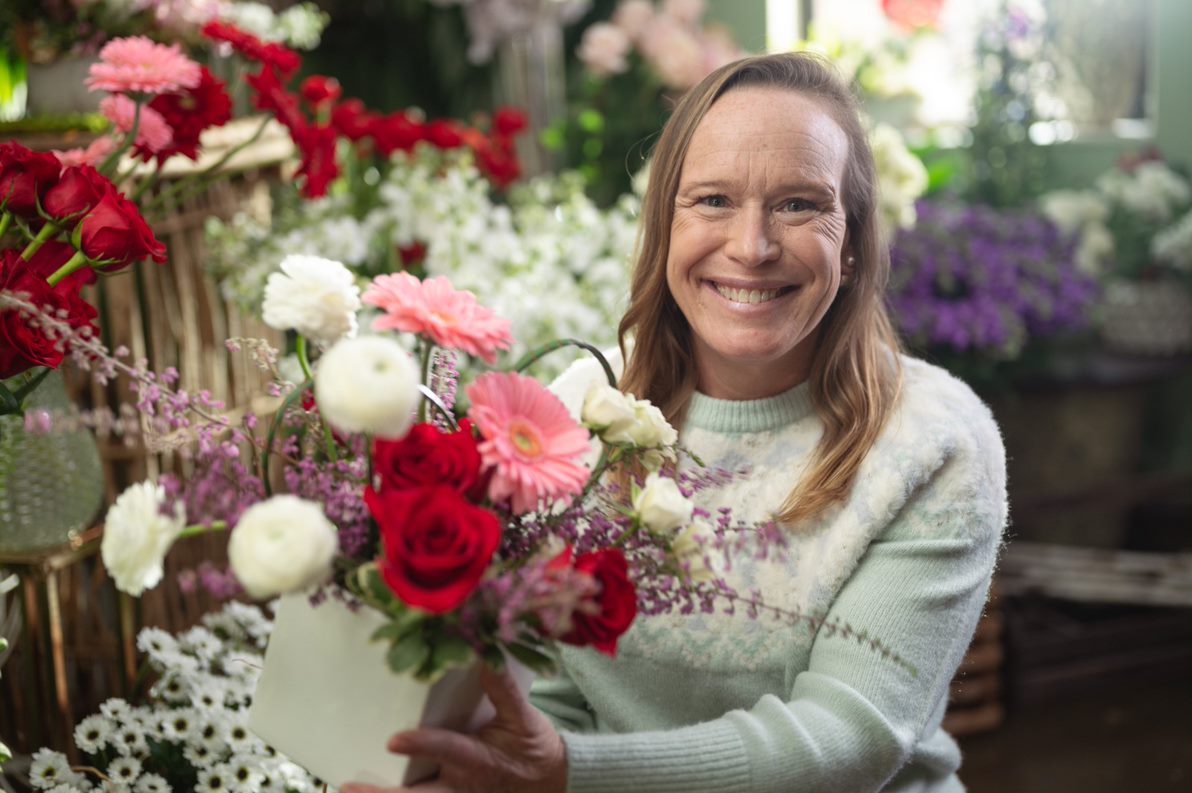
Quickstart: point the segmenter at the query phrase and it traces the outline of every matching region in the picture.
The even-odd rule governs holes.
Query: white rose
[[[414,361],[396,340],[382,335],[340,340],[320,358],[315,378],[315,399],[321,414],[333,427],[346,432],[366,432],[382,438],[395,439],[403,437],[412,425],[419,396],[420,373]]]
[[[586,29],[577,52],[578,57],[593,74],[602,77],[623,73],[628,67],[627,56],[631,46],[630,39],[622,29],[614,25],[606,23],[595,23]]]
[[[676,562],[685,569],[688,580],[699,583],[707,583],[714,579],[715,574],[708,564],[705,551],[710,547],[715,535],[710,526],[705,522],[697,520],[679,532],[672,543],[671,550]]]
[[[163,558],[186,525],[185,511],[181,504],[175,503],[172,514],[162,514],[161,509],[165,501],[164,488],[151,481],[143,481],[126,489],[107,512],[101,546],[101,554],[104,565],[118,589],[136,597],[145,590],[155,587],[163,577]]]
[[[581,412],[581,422],[587,427],[598,432],[609,442],[630,442],[627,430],[637,421],[633,398],[605,383],[597,381],[592,383],[586,394]]]
[[[340,262],[313,256],[289,255],[280,263],[281,272],[272,273],[266,283],[262,310],[265,323],[278,330],[294,330],[315,342],[326,345],[345,337],[355,336],[357,328],[356,313],[361,307],[359,288],[352,273]]]
[[[254,505],[244,512],[232,533],[228,548],[229,561],[236,576],[251,597],[261,599],[303,590],[322,582],[328,577],[338,544],[336,528],[327,518],[318,504],[292,495],[279,495]]]
[[[694,507],[691,501],[682,495],[675,480],[661,476],[657,473],[650,473],[643,488],[635,494],[633,505],[640,518],[643,525],[651,531],[658,533],[669,532],[690,521]]]
[[[633,443],[637,446],[643,448],[655,448],[661,446],[670,446],[677,442],[677,432],[667,421],[661,410],[647,400],[638,399],[634,401],[635,421],[629,432]]]

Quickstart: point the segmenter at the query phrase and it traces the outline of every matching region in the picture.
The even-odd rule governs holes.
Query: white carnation
[[[280,264],[281,271],[270,275],[266,284],[262,310],[265,323],[278,330],[294,330],[313,341],[327,345],[345,337],[355,336],[357,328],[356,313],[361,307],[359,289],[351,272],[340,262],[313,256],[289,255]]]
[[[102,559],[117,588],[135,597],[158,584],[163,576],[163,559],[172,544],[187,524],[182,504],[175,503],[172,514],[163,514],[161,510],[165,502],[164,488],[148,480],[128,487],[107,512],[101,548]]]
[[[321,414],[333,427],[346,432],[362,432],[389,439],[396,439],[404,436],[411,426],[419,397],[420,376],[415,362],[396,340],[383,336],[366,336],[361,338],[341,340],[320,358],[315,379],[315,399]]]
[[[652,472],[647,478],[644,486],[634,496],[633,505],[640,518],[643,525],[651,531],[658,533],[666,533],[678,528],[691,520],[694,507],[693,503],[681,493],[675,481]]]
[[[244,512],[232,533],[228,548],[229,561],[237,578],[251,597],[261,599],[306,589],[327,579],[338,544],[337,531],[318,504],[292,495],[279,495],[254,505]]]

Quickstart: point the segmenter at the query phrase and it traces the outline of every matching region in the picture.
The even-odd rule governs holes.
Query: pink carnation
[[[178,45],[165,45],[156,43],[144,36],[113,39],[100,50],[100,61],[92,65],[86,85],[91,90],[104,90],[115,93],[138,92],[153,94],[169,93],[196,87],[202,77],[199,65],[184,55]]]
[[[560,400],[533,378],[515,373],[489,373],[479,376],[466,390],[472,405],[469,415],[484,438],[479,448],[485,469],[493,469],[488,495],[495,503],[510,499],[512,512],[519,515],[534,509],[544,500],[551,501],[581,493],[590,471],[579,460],[590,450],[589,433],[577,424]]]
[[[54,150],[54,154],[58,157],[64,169],[73,166],[85,164],[98,167],[116,147],[115,141],[110,136],[103,136],[96,139],[86,148],[77,148],[64,151]]]
[[[171,144],[173,137],[172,129],[160,113],[145,104],[141,107],[135,143],[155,152],[162,150]],[[122,132],[128,133],[132,128],[136,112],[136,102],[121,93],[103,98],[100,103],[99,110],[106,117]]]
[[[479,303],[471,292],[454,289],[447,278],[440,276],[421,281],[407,272],[377,276],[369,286],[362,297],[364,303],[381,308],[387,315],[375,319],[373,330],[394,330],[425,335],[441,347],[460,350],[492,364],[499,349],[508,349],[512,342],[510,323]]]

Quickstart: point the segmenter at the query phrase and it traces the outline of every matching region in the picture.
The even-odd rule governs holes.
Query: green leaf
[[[464,665],[471,658],[473,651],[471,646],[459,636],[448,635],[440,638],[436,641],[432,649],[432,665],[439,669],[444,669],[450,666]]]
[[[10,390],[0,382],[0,415],[12,415],[21,413],[20,402]]]
[[[420,631],[406,633],[402,638],[395,642],[388,652],[387,659],[390,667],[394,672],[401,673],[412,670],[424,664],[430,655],[431,649],[426,643],[422,636]]]
[[[507,646],[507,649],[511,655],[528,668],[536,672],[543,673],[554,671],[555,666],[554,659],[540,649],[519,643],[514,643]]]
[[[406,609],[399,614],[393,617],[391,621],[377,629],[371,636],[371,641],[378,641],[383,640],[392,642],[398,640],[411,631],[421,632],[426,615],[410,609]]]

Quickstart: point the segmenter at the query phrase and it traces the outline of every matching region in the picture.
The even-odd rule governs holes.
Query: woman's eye
[[[709,196],[705,196],[700,199],[700,203],[711,208],[723,208],[727,206],[727,199],[721,195],[711,195]]]
[[[786,212],[799,212],[814,208],[813,207],[812,203],[803,199],[791,199],[784,202],[781,209]]]

